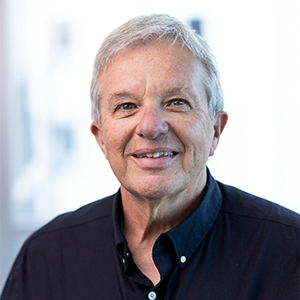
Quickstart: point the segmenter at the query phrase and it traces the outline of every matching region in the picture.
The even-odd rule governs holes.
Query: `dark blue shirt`
[[[123,217],[122,202],[120,193],[87,205],[74,212],[61,215],[32,235],[24,244],[9,275],[1,300],[29,299],[33,300],[60,299],[68,300],[85,299],[89,300],[98,299],[108,300],[125,299],[166,299],[170,300],[185,299],[266,300],[299,300],[299,215],[287,209],[234,188],[215,181],[208,172],[208,181],[202,198],[199,205],[191,215],[181,223],[158,238],[153,249],[153,258],[161,276],[161,281],[155,286],[139,270],[134,262],[121,229]]]

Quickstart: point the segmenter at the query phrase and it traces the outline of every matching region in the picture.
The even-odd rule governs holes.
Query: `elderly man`
[[[91,89],[93,118],[91,130],[121,185],[120,190],[114,195],[88,205],[74,212],[60,216],[31,236],[24,245],[12,269],[1,299],[71,299],[250,299],[298,299],[299,215],[272,203],[215,181],[206,167],[208,157],[214,154],[227,120],[227,115],[223,110],[223,99],[216,62],[208,45],[197,34],[177,20],[165,15],[152,15],[134,18],[114,31],[103,43],[97,55]]]

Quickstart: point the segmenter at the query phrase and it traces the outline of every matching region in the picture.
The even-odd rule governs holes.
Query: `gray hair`
[[[167,15],[148,15],[134,18],[125,23],[113,31],[103,42],[95,58],[93,75],[91,85],[92,119],[100,123],[100,111],[101,89],[98,80],[99,76],[103,73],[113,58],[125,51],[131,50],[140,45],[150,43],[161,39],[170,40],[174,45],[177,41],[184,47],[190,50],[194,56],[200,60],[206,69],[206,74],[203,83],[207,94],[210,117],[213,118],[216,114],[224,109],[224,104],[222,88],[220,82],[219,72],[216,60],[207,42],[189,27],[177,19]]]

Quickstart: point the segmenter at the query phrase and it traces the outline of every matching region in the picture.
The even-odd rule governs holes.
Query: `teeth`
[[[174,152],[153,152],[155,153],[150,153],[139,155],[136,156],[139,158],[144,158],[142,157],[153,158],[158,158],[164,156],[173,156],[174,154]]]

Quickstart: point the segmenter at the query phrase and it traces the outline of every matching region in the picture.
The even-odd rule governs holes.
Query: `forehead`
[[[153,42],[130,49],[120,53],[112,59],[107,67],[99,77],[98,82],[102,91],[109,89],[117,90],[120,87],[129,89],[145,85],[158,87],[167,89],[186,88],[196,83],[200,84],[205,73],[205,69],[200,60],[193,55],[187,48],[183,47],[177,42],[173,44],[166,40]]]

